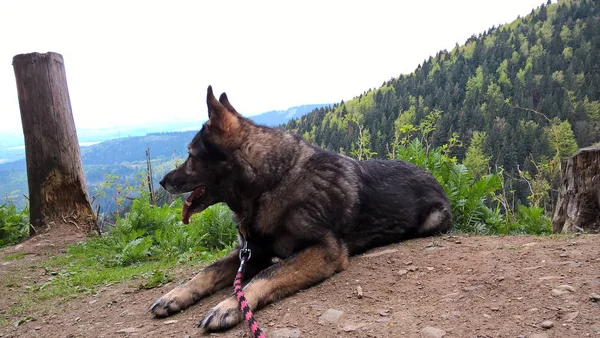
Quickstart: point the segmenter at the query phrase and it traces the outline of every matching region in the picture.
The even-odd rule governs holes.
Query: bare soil
[[[600,293],[600,235],[578,236],[440,237],[414,240],[372,250],[365,255],[353,257],[349,268],[318,285],[266,307],[256,313],[256,319],[269,336],[281,336],[282,329],[302,337],[431,337],[422,332],[427,326],[445,331],[444,337],[537,337],[587,337],[600,336],[600,303],[591,299],[591,293]],[[154,319],[147,310],[154,300],[194,274],[200,267],[183,267],[175,272],[176,280],[160,288],[135,292],[136,281],[104,287],[97,296],[81,296],[63,304],[53,304],[38,313],[30,313],[35,320],[18,326],[8,325],[0,328],[0,337],[201,337],[205,335],[195,326],[203,313],[232,293],[232,289],[223,290],[185,311],[166,319]],[[0,253],[0,257],[22,250],[28,254],[16,261],[0,261],[0,277],[10,274],[20,278],[29,278],[37,274],[35,263],[45,256],[60,253],[70,238],[40,238]],[[4,311],[18,301],[20,290],[0,285],[0,311]],[[243,322],[229,331],[209,334],[215,337],[251,337]],[[339,319],[329,322],[320,317],[329,309],[344,311]],[[542,328],[543,321],[551,321],[552,328]],[[358,294],[358,286],[362,289],[362,298]]]

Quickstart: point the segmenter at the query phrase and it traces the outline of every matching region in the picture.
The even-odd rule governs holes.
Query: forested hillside
[[[536,188],[535,184],[556,185],[560,159],[564,160],[578,148],[600,141],[600,16],[600,6],[596,0],[563,0],[558,3],[542,6],[527,16],[468,39],[465,44],[448,51],[444,50],[424,61],[413,73],[392,79],[377,89],[370,90],[351,100],[337,104],[330,108],[322,108],[289,123],[285,126],[322,147],[363,157],[388,158],[402,138],[414,131],[406,125],[419,125],[429,117],[433,131],[425,141],[433,147],[443,144],[455,135],[463,146],[452,148],[452,154],[470,164],[474,172],[503,171],[518,200],[524,201]]]

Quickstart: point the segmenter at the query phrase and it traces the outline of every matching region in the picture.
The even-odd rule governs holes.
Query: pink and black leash
[[[242,312],[250,330],[252,333],[254,338],[265,338],[265,335],[259,327],[258,323],[254,317],[253,313],[244,295],[242,287],[242,281],[243,279],[247,261],[249,261],[251,257],[251,253],[246,239],[246,235],[242,229],[242,224],[240,224],[240,232],[242,236],[244,244],[243,248],[239,252],[240,265],[234,281],[234,290],[239,307]]]

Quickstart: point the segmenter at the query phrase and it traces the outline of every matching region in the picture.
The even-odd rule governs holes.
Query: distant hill
[[[79,143],[84,147],[88,145],[111,140],[143,136],[155,133],[163,133],[198,130],[205,121],[200,119],[194,120],[179,120],[157,123],[146,123],[142,125],[107,128],[89,129],[84,128],[77,130]],[[306,114],[315,109],[326,106],[328,104],[308,104],[290,108],[286,110],[275,110],[248,117],[257,123],[269,126],[275,126],[284,124],[293,118],[298,118]],[[21,166],[17,163],[2,168],[2,164],[25,158],[23,143],[24,145],[23,134],[19,131],[0,134],[0,171],[5,170],[10,167]],[[140,140],[141,143],[148,142],[155,144],[155,139],[145,141]]]
[[[96,144],[81,147],[81,154],[89,190],[91,195],[97,185],[104,182],[106,174],[118,175],[121,183],[134,184],[137,173],[145,169],[145,150],[149,148],[154,167],[154,172],[157,183],[160,177],[174,166],[175,159],[187,157],[187,146],[194,136],[199,130],[204,121],[176,121],[162,125],[149,125],[129,129],[123,128],[119,130],[103,129],[78,131],[80,143],[91,142]],[[27,194],[26,166],[23,148],[15,147],[15,144],[22,144],[22,140],[13,135],[11,143],[11,156],[22,157],[16,161],[0,162],[0,201],[7,197],[21,207],[24,202],[23,194]],[[298,118],[314,109],[327,106],[323,104],[312,104],[293,107],[286,110],[273,111],[249,117],[257,123],[270,126],[282,125],[292,118]],[[106,139],[120,135],[125,137]],[[177,130],[189,129],[187,132]],[[95,143],[98,139],[103,142]],[[107,209],[102,205],[102,210]],[[144,135],[135,135],[139,133]]]
[[[456,133],[463,146],[452,148],[452,154],[462,161],[474,135],[477,131],[484,156],[490,160],[483,164],[493,171],[503,169],[505,177],[520,178],[519,170],[526,170],[533,176],[540,174],[556,189],[558,183],[556,158],[558,153],[563,161],[577,149],[600,141],[600,2],[589,0],[562,0],[557,3],[538,7],[526,16],[468,39],[465,44],[448,51],[444,50],[428,58],[411,73],[387,81],[379,88],[367,91],[354,99],[321,109],[289,122],[286,127],[328,150],[351,152],[360,142],[367,145],[380,158],[387,158],[394,143],[404,136],[400,126],[407,124],[419,125],[432,112],[438,112],[440,117],[432,136],[428,141],[433,146],[444,144]],[[517,200],[524,202],[530,188],[522,179],[508,179],[507,190],[516,190]],[[352,121],[359,121],[360,128]]]
[[[314,110],[322,107],[327,105],[319,104],[312,104],[308,105],[304,105],[290,108],[286,110],[277,110],[268,112],[250,117],[253,121],[259,124],[270,126],[276,126],[284,124],[288,122],[289,120],[302,117],[304,115]]]

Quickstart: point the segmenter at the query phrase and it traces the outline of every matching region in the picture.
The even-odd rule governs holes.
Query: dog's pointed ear
[[[223,105],[219,103],[216,99],[213,93],[212,87],[213,86],[209,85],[207,91],[207,101],[208,113],[209,119],[213,120],[213,116],[221,114],[221,113],[224,109]]]
[[[212,90],[212,86],[209,86],[207,90],[207,101],[209,120],[206,125],[210,129],[217,131],[221,134],[226,136],[231,135],[240,127],[240,123],[237,112],[233,112],[216,99]]]
[[[223,92],[220,96],[219,101],[224,107],[232,113],[237,115],[239,116],[240,115],[236,110],[231,104],[229,101],[227,96],[225,92]]]

